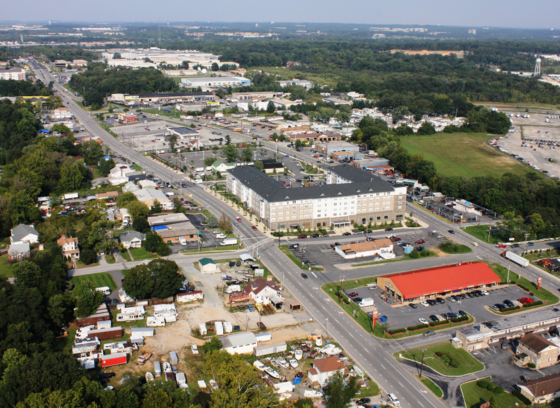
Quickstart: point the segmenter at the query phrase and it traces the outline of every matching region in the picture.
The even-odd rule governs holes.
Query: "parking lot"
[[[299,248],[290,250],[299,259],[305,261],[310,265],[318,265],[325,266],[327,265],[349,263],[354,264],[371,261],[375,256],[350,259],[345,259],[336,252],[329,244],[321,243],[324,238],[312,238],[308,235],[307,240],[299,240]],[[438,239],[436,235],[426,230],[403,229],[401,230],[397,229],[393,231],[387,232],[382,230],[367,234],[354,235],[352,241],[348,241],[349,236],[344,238],[341,243],[361,242],[369,237],[377,239],[381,239],[393,234],[402,240],[394,243],[393,250],[397,258],[404,256],[404,250],[398,244],[408,243],[416,247],[422,246],[426,249],[433,249],[443,242],[447,241],[446,237]],[[421,240],[425,242],[421,244],[415,244]]]
[[[418,318],[423,318],[430,322],[430,315],[440,315],[446,313],[457,313],[460,309],[473,316],[479,322],[496,319],[498,315],[487,310],[484,306],[490,306],[497,303],[501,303],[506,299],[514,301],[530,294],[517,286],[509,286],[492,290],[488,290],[489,295],[485,296],[469,298],[452,302],[446,298],[445,303],[426,307],[419,304],[418,301],[414,302],[417,306],[413,308],[407,305],[398,307],[392,307],[387,302],[382,299],[382,290],[378,288],[371,290],[365,287],[349,290],[348,293],[356,292],[359,298],[372,297],[379,312],[379,316],[386,316],[390,329],[396,329],[420,324]]]

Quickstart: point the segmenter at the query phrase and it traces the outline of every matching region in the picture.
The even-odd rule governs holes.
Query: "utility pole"
[[[510,266],[508,263],[508,269],[506,283],[509,283],[509,276],[510,270]]]
[[[421,380],[422,376],[422,375],[424,363],[424,355],[425,351],[423,348],[422,353],[422,357],[420,370],[420,374],[419,376]]]
[[[340,282],[339,291],[339,304],[341,303],[342,293],[342,289],[343,275],[340,275],[339,282]]]

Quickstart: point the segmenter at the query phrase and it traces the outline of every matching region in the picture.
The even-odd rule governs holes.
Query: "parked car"
[[[425,307],[429,307],[430,305],[425,301],[421,301],[420,304]]]
[[[252,226],[252,230],[255,230],[256,232],[257,228],[256,226]]]
[[[417,309],[417,305],[413,303],[410,303],[409,306],[410,307],[413,309]]]
[[[352,297],[351,298],[358,296],[358,294],[359,293],[353,292],[349,294],[348,293],[348,297]]]
[[[418,245],[424,244],[426,242],[422,239],[417,241],[416,240],[415,244]]]
[[[289,249],[295,249],[299,248],[299,244],[298,243],[290,245]]]
[[[311,238],[320,238],[320,235],[318,234],[313,234],[312,233]]]
[[[430,330],[428,331],[427,331],[422,335],[426,336],[430,336],[435,335],[435,331]]]
[[[303,234],[301,234],[296,237],[299,239],[306,239],[307,237],[307,235]]]
[[[432,321],[436,322],[440,320],[439,319],[436,315],[430,315],[429,317]]]
[[[458,310],[458,315],[462,317],[467,316],[467,313],[462,310]]]
[[[352,234],[350,232],[346,232],[341,235],[345,236],[349,236]]]
[[[423,318],[420,318],[418,319],[421,324],[427,324],[425,325],[429,324],[427,320]]]
[[[393,228],[386,228],[385,231],[393,231]]]

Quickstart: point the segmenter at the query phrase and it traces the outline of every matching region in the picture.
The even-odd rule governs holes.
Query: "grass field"
[[[444,375],[454,376],[458,376],[476,372],[484,369],[484,365],[474,358],[466,351],[462,349],[456,349],[447,341],[425,349],[424,364]],[[397,358],[402,354],[406,358],[420,362],[422,358],[422,348],[394,353]],[[456,368],[447,363],[435,353],[440,353],[453,359],[459,364]]]
[[[86,275],[78,276],[73,276],[72,281],[76,286],[80,282],[86,280],[90,280],[94,287],[101,287],[108,286],[113,292],[117,287],[112,277],[109,273],[99,273],[95,274]]]
[[[439,398],[443,398],[443,393],[441,389],[430,379],[426,377],[423,377],[420,381],[435,395]]]
[[[473,381],[461,385],[461,387],[465,400],[466,405],[468,408],[477,407],[482,403],[490,401],[494,397],[497,408],[526,407],[526,406],[520,399],[509,393],[498,394],[482,388],[477,385],[477,381]],[[486,377],[487,379],[491,379],[491,377]]]
[[[6,254],[1,256],[0,257],[0,275],[9,278],[14,276],[11,270],[12,269],[12,265],[8,260],[8,255]]]
[[[142,248],[130,248],[129,250],[131,254],[135,261],[158,258],[158,254],[153,254],[147,251],[145,248],[141,247]]]
[[[481,225],[479,226],[471,226],[463,228],[463,232],[464,231],[473,236],[485,242],[488,242],[492,244],[495,244],[503,242],[507,242],[509,238],[505,233],[506,232],[491,233],[489,238],[488,231],[489,227],[485,225]],[[490,238],[490,241],[487,239]]]
[[[410,136],[401,138],[402,146],[411,154],[424,153],[425,159],[433,161],[438,171],[448,176],[460,176],[464,177],[483,176],[499,176],[507,172],[521,175],[527,173],[531,170],[510,157],[487,145],[487,141],[491,137],[485,134],[465,134],[461,133],[453,134],[442,133],[431,136]]]

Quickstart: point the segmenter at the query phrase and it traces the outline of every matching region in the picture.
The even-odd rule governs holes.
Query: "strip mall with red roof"
[[[378,277],[378,286],[386,291],[388,295],[393,297],[402,303],[416,300],[420,300],[432,297],[442,297],[484,287],[489,287],[498,284],[501,280],[488,265],[482,262],[468,262],[407,272]]]

